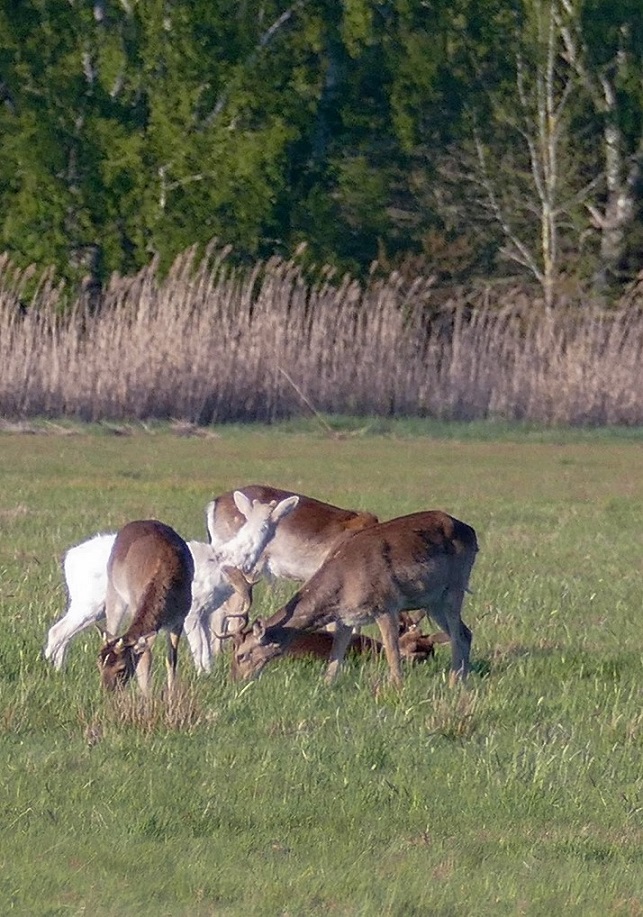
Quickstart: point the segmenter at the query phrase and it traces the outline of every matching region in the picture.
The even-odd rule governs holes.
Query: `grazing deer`
[[[130,610],[131,624],[121,637],[108,637],[99,655],[98,662],[103,686],[110,690],[124,685],[135,673],[143,695],[148,695],[151,663],[151,648],[160,629],[168,632],[167,668],[168,690],[172,689],[175,677],[179,639],[192,601],[191,588],[194,571],[194,563],[187,543],[170,527],[156,520],[142,520],[128,523],[117,533],[107,566],[107,588],[105,606],[108,630],[113,633],[117,630],[126,612]]]
[[[234,649],[231,673],[234,679],[255,677],[270,660],[283,654],[296,635],[321,628],[333,621],[336,625],[326,680],[331,682],[338,671],[351,638],[352,628],[375,620],[380,630],[392,681],[398,686],[402,682],[399,639],[399,613],[413,609],[424,609],[450,638],[452,647],[451,680],[467,677],[472,634],[461,618],[461,608],[478,548],[475,531],[470,526],[440,511],[425,511],[397,518],[365,528],[340,545],[303,587],[278,611],[265,621],[258,620],[251,627],[245,622],[241,631],[233,635]]]
[[[232,629],[239,613],[250,608],[245,603],[249,582],[238,571],[249,572],[282,519],[297,505],[297,497],[293,496],[268,505],[250,501],[243,493],[236,493],[235,499],[238,510],[246,521],[229,542],[221,544],[216,550],[209,544],[193,541],[188,542],[195,569],[192,585],[192,604],[183,626],[197,670],[210,671],[213,646],[210,635],[210,618],[218,631],[223,629],[223,604],[227,602],[227,611],[232,613]],[[107,565],[116,534],[98,535],[69,549],[65,555],[63,568],[70,599],[67,613],[50,628],[44,654],[58,669],[62,668],[69,643],[76,635],[104,618],[107,587]],[[220,640],[215,637],[214,652],[220,648]]]
[[[294,495],[299,498],[298,506],[278,527],[274,536],[268,544],[256,567],[256,578],[264,576],[270,579],[284,578],[304,582],[311,577],[335,548],[354,533],[379,521],[372,513],[343,509],[304,495],[266,485],[253,484],[242,487],[242,492],[249,498],[266,502],[282,500]],[[210,502],[206,508],[206,526],[210,543],[215,547],[233,537],[243,520],[235,507],[234,492],[226,492]],[[237,620],[239,610],[236,597],[225,609],[233,620]],[[221,647],[221,639],[214,633],[212,639],[216,653]],[[220,627],[220,620],[212,622]]]
[[[434,645],[449,642],[449,636],[442,632],[426,635],[421,632],[419,624],[414,619],[418,616],[401,611],[399,618],[399,634],[400,656],[403,661],[420,662],[426,661],[435,655]],[[296,657],[312,656],[326,660],[330,658],[334,638],[333,634],[326,631],[297,632],[283,654]],[[255,583],[249,580],[239,570],[230,570],[233,576],[237,608],[236,615],[246,620],[252,601],[252,590]],[[375,638],[361,634],[352,634],[347,649],[350,654],[380,656],[384,651],[383,644]],[[219,635],[223,640],[229,635]]]
[[[280,522],[272,539],[266,546],[257,566],[257,574],[275,578],[286,578],[304,582],[312,576],[331,552],[350,535],[378,522],[377,517],[370,513],[343,509],[307,496],[268,486],[254,484],[242,487],[241,491],[249,499],[266,503],[273,501],[277,502],[294,496],[298,496],[298,504],[292,512]],[[210,502],[206,509],[206,524],[210,543],[216,548],[233,537],[244,522],[234,499],[234,492],[226,492]]]

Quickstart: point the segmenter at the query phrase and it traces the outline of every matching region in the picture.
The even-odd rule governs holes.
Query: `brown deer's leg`
[[[152,635],[146,639],[146,645],[140,656],[136,669],[136,676],[139,687],[144,697],[149,697],[150,687],[150,676],[152,664],[152,655],[151,651],[156,635]]]
[[[465,625],[461,618],[461,611],[465,593],[463,589],[451,587],[446,589],[439,602],[432,605],[429,610],[430,617],[448,634],[451,641],[452,655],[451,671],[449,680],[452,685],[461,680],[465,680],[469,671],[469,661],[472,636],[470,629]]]
[[[177,631],[172,631],[168,632],[168,645],[166,662],[167,676],[168,693],[171,693],[175,684],[177,663],[178,661],[178,647],[181,634],[181,630]]]
[[[333,641],[328,665],[326,671],[325,680],[328,685],[334,680],[338,672],[350,642],[353,631],[352,628],[337,622],[335,630],[333,634]]]
[[[389,667],[390,679],[397,687],[401,687],[403,681],[402,676],[400,657],[399,638],[399,620],[397,614],[393,614],[385,613],[378,616],[375,619],[381,633],[386,656]]]

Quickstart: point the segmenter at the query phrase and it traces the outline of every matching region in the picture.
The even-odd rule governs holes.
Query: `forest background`
[[[589,281],[601,289],[631,281],[643,267],[642,154],[643,150],[643,9],[637,0],[344,0],[177,2],[170,0],[25,0],[19,4],[0,2],[0,221],[1,245],[17,264],[55,265],[61,273],[102,283],[112,273],[133,274],[157,255],[165,266],[188,247],[216,237],[243,258],[291,257],[305,245],[307,259],[364,276],[372,266],[430,274],[444,285],[517,275],[535,282],[551,302],[563,279]]]
[[[315,406],[320,412],[527,420],[549,423],[640,424],[643,420],[640,368],[643,356],[643,8],[637,0],[446,0],[246,2],[0,0],[0,251],[0,412],[6,417],[69,415],[80,419],[179,418],[198,423],[280,419]]]

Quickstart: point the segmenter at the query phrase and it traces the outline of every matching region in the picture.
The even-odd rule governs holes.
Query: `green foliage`
[[[460,181],[457,200],[449,199],[439,166],[465,145],[472,113],[483,124],[500,101],[515,107],[514,58],[527,33],[534,3],[509,0],[459,0],[455,3],[400,0],[382,5],[369,0],[294,2],[165,3],[161,0],[116,4],[55,4],[34,0],[17,3],[0,2],[0,126],[4,153],[0,166],[0,241],[19,263],[53,264],[69,279],[135,271],[156,255],[167,266],[182,249],[216,236],[246,255],[288,255],[305,239],[312,257],[363,274],[377,256],[398,263],[420,254],[433,269],[424,242],[433,233],[485,252],[464,269],[469,273],[491,270],[502,240],[471,218],[473,189]],[[641,132],[641,12],[635,0],[611,4],[598,0],[578,5],[578,21],[587,46],[587,64],[595,72],[617,65],[618,117],[629,156],[637,153]],[[601,128],[601,114],[588,103],[586,88],[578,81],[574,136],[591,151]],[[596,152],[582,156],[582,181],[597,184],[604,166]],[[517,137],[494,137],[492,155],[511,157],[520,146]],[[590,223],[583,209],[578,235],[587,238]],[[599,255],[595,245],[582,250],[593,264]],[[638,262],[633,254],[628,269],[634,273]]]
[[[375,10],[373,9],[374,5],[370,0],[348,0],[343,6],[343,13],[340,33],[347,51],[351,57],[358,57],[363,47],[367,46],[374,38],[373,22]]]

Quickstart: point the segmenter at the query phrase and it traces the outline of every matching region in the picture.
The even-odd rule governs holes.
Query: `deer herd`
[[[255,678],[270,661],[284,655],[312,655],[327,660],[326,682],[334,680],[347,652],[386,656],[391,680],[398,687],[402,682],[402,661],[417,662],[432,657],[436,643],[451,643],[451,681],[467,678],[472,634],[462,619],[461,610],[478,549],[475,529],[441,511],[422,511],[381,522],[372,513],[351,511],[299,494],[262,485],[250,485],[218,496],[205,508],[208,542],[186,541],[172,528],[156,520],[133,520],[114,534],[100,534],[68,550],[62,566],[70,600],[66,614],[49,629],[44,655],[58,669],[62,669],[70,640],[93,624],[100,628],[104,643],[97,659],[102,685],[108,689],[124,686],[134,675],[144,696],[150,693],[151,649],[160,631],[166,632],[168,692],[174,684],[179,639],[184,632],[197,672],[211,672],[213,658],[232,645],[231,674],[232,680]],[[286,604],[271,616],[250,621],[253,587],[262,578],[286,578],[302,584]],[[435,634],[423,634],[421,624],[426,615],[441,629]],[[381,641],[360,632],[362,625],[376,623]]]

